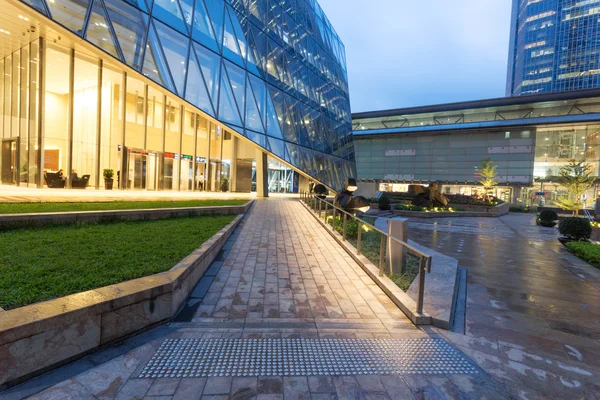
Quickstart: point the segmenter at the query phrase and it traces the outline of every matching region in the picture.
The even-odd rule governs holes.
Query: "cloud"
[[[346,47],[352,110],[354,112],[479,99],[504,96],[510,25],[510,1],[486,0],[424,0],[418,1],[396,0],[374,0],[367,2],[361,0],[320,0],[321,5]]]

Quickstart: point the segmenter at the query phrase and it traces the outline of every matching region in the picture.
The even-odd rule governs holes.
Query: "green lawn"
[[[594,266],[600,269],[600,245],[592,243],[584,242],[570,242],[565,245],[573,254]]]
[[[221,200],[215,199],[213,200],[182,200],[170,201],[166,200],[158,201],[125,201],[103,202],[55,202],[23,203],[4,203],[0,204],[0,214],[32,213],[53,212],[84,211],[119,210],[162,208],[208,207],[215,206],[235,206],[244,204],[249,200],[237,199],[227,199]]]
[[[214,234],[233,220],[235,215],[180,218],[154,221],[122,222],[103,224],[91,224],[18,229],[0,232],[0,307],[6,309],[18,307],[169,270]]]

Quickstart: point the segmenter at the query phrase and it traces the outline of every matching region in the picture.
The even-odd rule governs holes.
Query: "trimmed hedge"
[[[592,228],[590,223],[587,219],[581,218],[574,217],[560,220],[559,225],[559,232],[563,235],[569,238],[577,241],[586,240],[590,238],[592,233]]]

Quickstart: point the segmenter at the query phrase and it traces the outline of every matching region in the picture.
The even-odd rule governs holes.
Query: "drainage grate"
[[[401,374],[478,374],[478,369],[446,342],[440,339],[420,339],[410,340],[388,339],[167,339],[139,375],[140,378],[240,376],[287,376]]]

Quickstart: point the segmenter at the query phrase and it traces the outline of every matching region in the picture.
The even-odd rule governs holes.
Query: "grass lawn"
[[[234,219],[235,215],[206,216],[150,221],[126,222],[28,228],[0,232],[0,307],[6,309],[14,308],[169,270],[218,231]]]
[[[600,245],[595,244],[586,242],[570,242],[565,245],[569,250],[578,257],[596,267],[596,268],[600,268]]]
[[[103,202],[55,202],[23,203],[4,203],[0,204],[0,214],[32,213],[53,212],[84,211],[123,210],[139,209],[162,208],[208,207],[215,206],[235,206],[244,204],[249,200],[237,199],[225,199],[223,200],[216,199],[212,200],[181,200],[171,201],[167,200],[153,201],[125,201]]]

